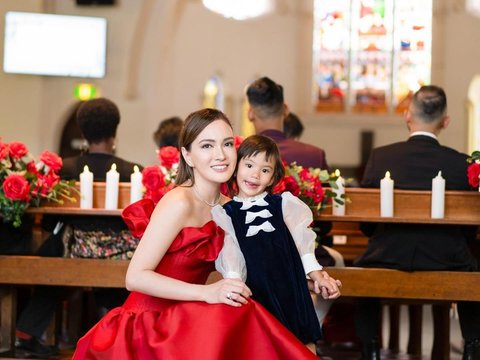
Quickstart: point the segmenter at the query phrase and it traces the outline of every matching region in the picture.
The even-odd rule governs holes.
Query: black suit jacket
[[[476,227],[466,226],[413,224],[397,224],[385,223],[376,225],[370,224],[363,224],[362,229],[366,235],[371,237],[366,251],[354,264],[358,266],[369,267],[382,267],[406,270],[456,270],[469,271],[476,270],[476,261],[469,251],[468,243],[475,239]],[[385,175],[386,171],[390,171],[396,189],[431,190],[432,186],[432,179],[441,171],[446,183],[446,190],[470,190],[467,175],[467,155],[460,153],[453,149],[440,145],[438,141],[432,137],[421,135],[416,135],[405,141],[374,149],[370,155],[361,184],[362,187],[380,188],[380,181]]]

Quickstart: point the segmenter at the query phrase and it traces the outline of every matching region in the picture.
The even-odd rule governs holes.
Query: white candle
[[[393,198],[394,181],[390,177],[390,173],[391,172],[387,171],[384,178],[380,182],[380,204],[381,210],[380,208],[381,217],[393,217],[394,196]]]
[[[444,218],[444,209],[445,187],[445,179],[441,175],[441,171],[439,171],[438,175],[432,179],[432,184],[431,207],[431,218]]]
[[[131,174],[130,179],[130,203],[133,203],[142,199],[143,195],[142,174],[139,170],[138,166],[136,164],[134,167],[134,172]]]
[[[116,170],[116,164],[112,164],[111,169],[107,172],[106,176],[106,180],[105,209],[113,210],[118,208],[118,202],[119,180],[119,174]]]
[[[80,208],[93,208],[93,173],[89,171],[89,167],[85,164],[83,172],[79,175],[80,181]]]
[[[338,189],[334,189],[334,193],[336,194],[336,198],[338,198],[344,202],[343,204],[340,204],[334,201],[333,202],[332,214],[335,215],[340,216],[344,216],[345,214],[345,197],[344,199],[345,191],[345,183],[344,179],[340,176],[340,172],[338,169],[334,172],[337,177],[336,184]]]

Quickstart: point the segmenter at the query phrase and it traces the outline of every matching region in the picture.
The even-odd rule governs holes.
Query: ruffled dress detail
[[[237,308],[222,304],[209,304],[202,302],[163,299],[140,293],[132,292],[123,306],[114,309],[108,313],[83,337],[79,341],[73,359],[142,359],[183,360],[192,359],[213,360],[276,359],[281,360],[304,359],[316,359],[316,357],[283,326],[259,304],[251,300],[247,305]],[[223,245],[224,231],[211,221],[200,227],[187,227],[182,229],[157,267],[156,272],[190,283],[204,284],[214,267],[214,263]],[[131,205],[123,214],[128,217],[127,222],[136,235],[142,234],[153,208],[147,201],[141,201]]]

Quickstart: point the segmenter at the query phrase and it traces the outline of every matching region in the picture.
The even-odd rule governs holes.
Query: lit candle
[[[336,184],[338,189],[334,189],[335,197],[338,198],[343,201],[343,204],[340,204],[335,201],[333,201],[333,205],[332,212],[333,215],[342,216],[346,215],[345,214],[345,183],[344,179],[340,176],[340,172],[338,169],[334,172],[337,177]]]
[[[381,210],[380,208],[381,217],[393,217],[394,196],[393,198],[394,181],[390,177],[390,173],[391,172],[387,171],[384,178],[380,182],[380,204]]]
[[[439,171],[438,175],[432,179],[432,184],[431,207],[431,218],[444,218],[444,209],[445,187],[445,179],[441,175],[441,171]]]
[[[111,169],[107,172],[106,176],[106,180],[105,209],[113,210],[118,208],[118,202],[119,180],[119,174],[116,170],[116,164],[112,164]]]
[[[93,173],[89,171],[89,167],[85,164],[83,172],[80,175],[80,208],[93,208]]]
[[[142,199],[143,195],[142,174],[139,170],[138,166],[136,164],[134,167],[134,172],[131,174],[130,179],[130,203],[133,203]]]

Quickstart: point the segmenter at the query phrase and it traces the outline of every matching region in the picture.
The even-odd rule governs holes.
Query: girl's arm
[[[282,210],[284,218],[284,221],[292,236],[302,260],[302,262],[306,274],[316,270],[322,270],[323,268],[317,261],[314,253],[315,247],[316,233],[309,227],[313,220],[312,212],[309,207],[298,198],[293,195],[289,192],[284,192],[282,195]]]
[[[327,272],[323,271],[323,267],[317,261],[314,253],[316,234],[309,226],[313,221],[313,216],[310,208],[298,198],[294,196],[289,192],[282,193],[282,209],[285,223],[291,234],[301,257],[305,272],[314,282],[313,287],[313,291],[317,293],[322,293],[322,297],[328,299],[337,298],[340,294],[341,282],[330,277]]]
[[[162,298],[178,300],[195,301],[204,301],[208,303],[224,303],[234,306],[241,306],[250,295],[250,291],[243,282],[233,279],[228,279],[207,285],[190,284],[179,280],[156,273],[155,269],[180,231],[186,226],[191,226],[192,218],[195,218],[190,201],[181,188],[176,188],[165,195],[157,205],[151,217],[150,221],[129,265],[126,277],[126,285],[128,290],[135,291]],[[226,295],[235,293],[235,301],[228,299]],[[192,224],[198,226],[202,224]]]
[[[224,245],[215,263],[217,271],[221,273],[224,278],[236,278],[245,281],[247,274],[245,260],[243,254],[240,249],[233,225],[230,217],[222,206],[218,205],[212,209],[212,215],[214,222],[225,231]]]

